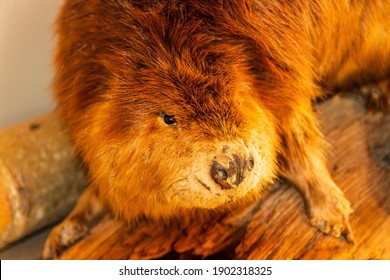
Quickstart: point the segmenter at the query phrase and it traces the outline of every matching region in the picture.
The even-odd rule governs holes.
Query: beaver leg
[[[343,235],[349,242],[353,242],[354,238],[349,223],[349,216],[352,212],[350,203],[345,197],[343,193],[332,179],[327,167],[323,151],[323,149],[326,144],[318,128],[314,114],[309,103],[298,111],[293,113],[287,120],[285,129],[286,133],[284,137],[286,149],[285,160],[286,160],[285,173],[287,177],[298,189],[303,194],[308,210],[311,224],[315,226],[323,232],[338,238]]]
[[[91,188],[87,188],[78,201],[75,208],[72,211],[65,219],[52,230],[45,243],[42,253],[42,259],[58,259],[66,249],[77,242],[88,234],[90,229],[100,220],[105,212],[103,205],[99,200],[94,192]]]

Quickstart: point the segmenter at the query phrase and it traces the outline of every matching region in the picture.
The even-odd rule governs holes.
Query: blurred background
[[[55,44],[55,37],[53,33],[55,17],[63,0],[0,0],[0,129],[16,124],[52,111],[55,106],[53,100],[51,87],[53,72],[51,61]],[[0,251],[0,259],[39,259],[43,244],[50,230],[49,228],[17,244],[5,251]]]
[[[58,10],[63,0],[0,0],[0,128],[6,127],[21,122],[25,120],[51,111],[55,107],[52,96],[51,83],[53,72],[51,59],[55,43],[55,37],[53,34],[53,23]]]

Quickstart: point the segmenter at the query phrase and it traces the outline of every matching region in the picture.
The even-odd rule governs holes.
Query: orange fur
[[[139,1],[67,0],[63,7],[56,26],[59,39],[55,62],[58,69],[55,81],[56,98],[67,122],[77,151],[87,166],[91,185],[101,199],[118,215],[129,221],[145,216],[155,219],[166,219],[188,215],[198,209],[225,210],[260,197],[278,173],[285,174],[304,193],[313,225],[336,236],[349,231],[348,218],[351,211],[349,203],[330,177],[323,155],[324,141],[319,130],[311,105],[313,100],[322,96],[325,89],[334,90],[389,76],[390,54],[390,6],[389,1],[328,0],[296,1],[269,0]],[[229,189],[222,188],[209,176],[213,160],[228,165],[232,155],[254,158],[254,167],[239,186]],[[163,122],[163,114],[176,116],[177,124],[169,126]]]

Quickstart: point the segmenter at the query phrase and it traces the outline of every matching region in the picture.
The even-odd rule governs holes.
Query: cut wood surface
[[[73,207],[86,183],[85,176],[73,154],[69,138],[64,125],[57,113],[55,112],[0,131],[0,249],[39,229],[64,217]]]
[[[315,228],[310,226],[302,197],[293,187],[281,182],[272,187],[271,192],[257,203],[239,211],[226,214],[206,223],[192,224],[189,228],[178,224],[167,226],[149,223],[141,224],[134,228],[129,228],[114,219],[108,214],[92,228],[89,235],[65,251],[61,257],[65,259],[183,259],[196,258],[227,259],[390,259],[390,116],[366,115],[359,98],[348,97],[336,97],[320,105],[318,114],[322,125],[323,131],[331,145],[328,155],[329,167],[335,180],[351,202],[354,212],[351,216],[350,221],[356,240],[354,245],[348,243],[343,240],[324,235]]]

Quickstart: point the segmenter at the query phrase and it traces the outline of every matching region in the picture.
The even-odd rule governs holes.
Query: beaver
[[[143,219],[165,222],[174,219],[186,219],[209,212],[230,211],[259,199],[278,176],[285,177],[297,187],[305,199],[311,223],[323,232],[338,238],[342,236],[352,242],[353,236],[348,220],[352,210],[350,203],[333,180],[327,167],[324,152],[326,142],[320,131],[313,107],[313,101],[322,98],[326,93],[388,78],[390,71],[390,30],[390,1],[328,0],[293,1],[279,0],[161,0],[143,1],[139,0],[103,1],[66,0],[60,11],[56,26],[58,41],[55,57],[56,74],[54,84],[56,100],[67,124],[75,149],[88,170],[89,186],[70,215],[53,230],[46,244],[43,256],[49,258],[58,256],[62,250],[86,234],[91,223],[106,209],[131,224]]]

